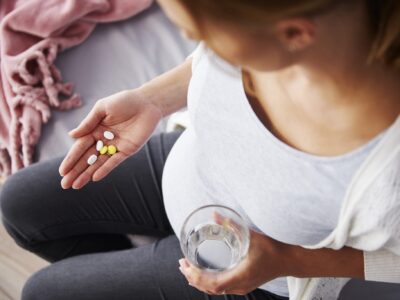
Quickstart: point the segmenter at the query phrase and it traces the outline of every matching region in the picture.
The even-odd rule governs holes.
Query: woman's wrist
[[[296,262],[296,255],[294,252],[293,246],[288,244],[283,243],[266,236],[260,234],[263,238],[258,240],[259,244],[255,244],[254,247],[260,247],[262,252],[264,253],[262,261],[266,261],[266,265],[264,269],[267,269],[268,277],[272,274],[274,278],[278,277],[293,276],[294,270],[293,264]],[[271,261],[273,263],[271,266]],[[270,280],[271,278],[267,278]]]
[[[156,109],[160,114],[160,119],[168,115],[160,100],[161,96],[150,87],[144,86],[142,86],[138,88],[130,91],[131,92],[135,94],[135,98],[139,98],[142,103],[148,104],[152,107]]]
[[[185,107],[187,103],[187,97],[188,87],[191,76],[191,58],[173,69],[147,82],[135,90],[144,101],[151,103],[160,109],[163,117],[167,116]]]

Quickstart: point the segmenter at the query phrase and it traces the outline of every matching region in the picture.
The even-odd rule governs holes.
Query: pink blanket
[[[51,115],[51,107],[64,110],[79,106],[81,102],[79,95],[72,93],[72,83],[63,83],[60,71],[54,66],[54,60],[59,52],[83,42],[90,34],[98,23],[115,21],[125,19],[141,11],[149,6],[153,0],[0,0],[0,171],[0,175],[8,175],[27,165],[31,164],[34,148],[40,136],[42,124],[47,122]]]

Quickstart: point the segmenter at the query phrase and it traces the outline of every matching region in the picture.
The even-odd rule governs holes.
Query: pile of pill
[[[116,146],[111,144],[112,145],[105,145],[103,141],[102,140],[98,140],[96,144],[96,150],[102,155],[108,154],[110,156],[114,154],[118,151]],[[110,131],[104,131],[103,135],[105,139],[110,140],[110,141],[114,139],[114,134]],[[97,161],[98,157],[96,154],[93,154],[88,158],[87,163],[90,165],[92,165]]]

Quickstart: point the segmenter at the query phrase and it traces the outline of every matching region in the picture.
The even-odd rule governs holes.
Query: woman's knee
[[[8,178],[2,187],[0,193],[0,203],[1,217],[5,227],[10,234],[20,246],[24,239],[30,240],[30,233],[35,232],[44,220],[42,213],[45,209],[43,206],[45,205],[44,198],[48,197],[52,190],[49,176],[54,177],[54,174],[49,174],[49,169],[53,169],[58,162],[54,161],[43,164],[36,164],[17,172]]]
[[[18,172],[8,178],[1,189],[0,196],[0,204],[1,216],[6,229],[10,232],[20,227],[22,222],[23,223],[27,221],[24,217],[29,211],[26,206],[29,202],[27,199],[29,196],[27,192],[24,188],[24,183],[29,179],[24,172]],[[11,235],[15,238],[14,234]]]
[[[59,291],[60,283],[55,282],[55,277],[52,271],[51,272],[51,266],[43,269],[33,274],[27,281],[24,286],[22,291],[21,300],[40,300],[65,299],[61,296],[63,295],[61,289]]]

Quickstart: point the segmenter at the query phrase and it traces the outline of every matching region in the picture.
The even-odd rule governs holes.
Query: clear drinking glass
[[[228,207],[220,205],[208,205],[199,208],[192,212],[185,220],[181,232],[181,236],[180,243],[184,256],[194,265],[200,269],[213,272],[220,272],[231,269],[238,265],[247,254],[249,246],[250,238],[249,229],[244,219],[235,211]]]

